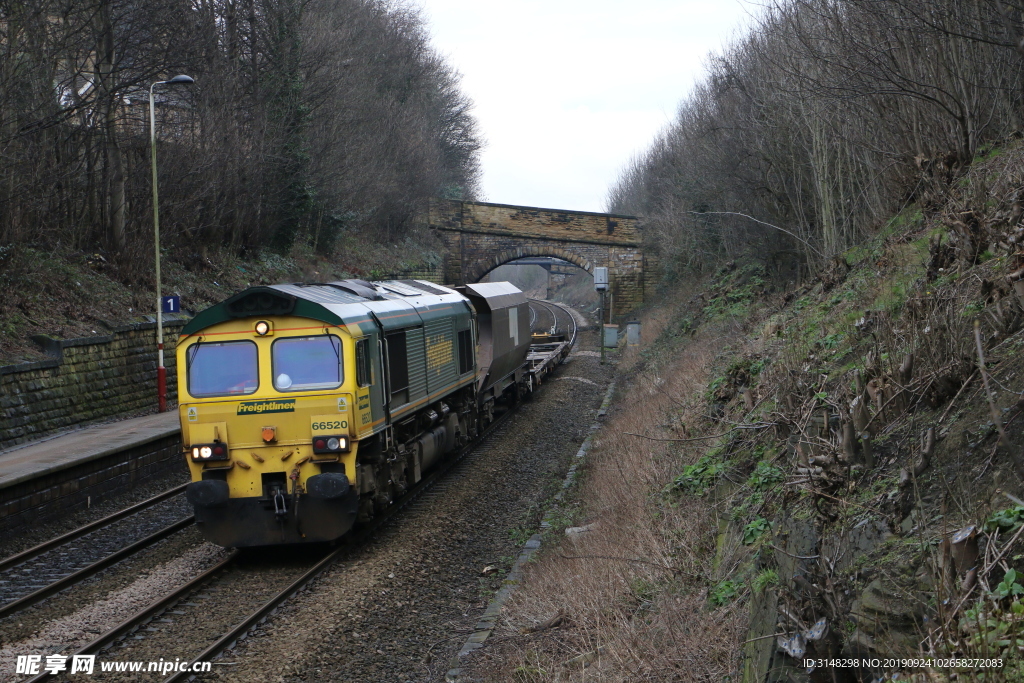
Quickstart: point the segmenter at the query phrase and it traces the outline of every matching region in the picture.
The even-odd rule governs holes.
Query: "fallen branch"
[[[707,440],[715,438],[719,438],[727,435],[732,432],[730,431],[722,434],[703,436],[704,437],[682,438],[665,438],[651,437],[646,435],[627,432],[623,433],[629,435],[648,440],[662,442],[691,442]]]
[[[915,477],[919,476],[925,472],[929,466],[935,447],[935,428],[930,426],[922,437],[920,458],[912,461],[910,468],[904,468],[900,470],[899,481],[901,487],[908,485],[912,481],[911,474]]]
[[[819,559],[821,555],[807,556],[801,556],[792,554],[774,545],[775,544],[768,543],[767,545],[772,548],[792,558],[806,560]]]
[[[707,440],[727,436],[734,430],[730,430],[724,433],[699,437],[685,438],[666,438],[652,437],[641,434],[626,432],[622,432],[625,434],[653,441],[668,442],[691,442]],[[767,424],[763,425],[739,425],[735,429],[764,429],[775,426],[774,424]]]
[[[553,617],[537,625],[525,628],[521,632],[525,634],[536,633],[547,629],[556,627],[562,624],[565,619],[565,613],[560,609]]]
[[[741,644],[746,644],[766,639],[784,636],[788,636],[790,634],[787,632],[780,633],[772,634],[749,639],[742,642]]]
[[[1017,497],[1007,492],[1003,491],[1002,494],[1003,495],[1012,502],[1019,506],[1024,507],[1024,501]]]
[[[842,499],[828,494],[816,489],[811,488],[808,492],[831,499],[846,505],[852,505],[873,513],[878,513],[877,509],[870,508],[851,501]]]
[[[882,415],[886,408],[898,398],[911,393],[908,387],[905,387],[895,382],[892,383],[900,387],[898,391],[881,405],[875,413],[871,415],[866,424],[863,432],[867,432],[876,417]],[[896,416],[889,420],[890,424],[904,416],[912,405],[908,406]],[[930,383],[923,392],[925,394]]]
[[[677,574],[681,574],[683,570],[673,567],[664,565],[638,558],[619,557],[615,556],[597,555],[587,555],[573,556],[564,554],[559,551],[558,556],[564,559],[574,560],[601,559],[617,561],[632,562],[651,566]]]
[[[808,242],[790,231],[780,227],[755,218],[743,213],[728,211],[708,211],[706,212],[692,211],[687,212],[696,215],[730,215],[739,216],[787,234],[802,243],[818,255],[824,259],[828,257]]]
[[[944,412],[937,422],[940,423],[944,420],[960,395],[973,379],[977,370],[974,370],[956,393]]]
[[[988,382],[988,378],[985,368],[985,362],[982,343],[980,333],[980,321],[975,318],[974,325],[974,334],[978,356],[979,370],[980,371],[990,410],[990,414],[993,422],[996,426],[999,433],[999,443],[1004,446],[1008,446],[1008,442],[999,411],[995,403],[995,398]]]
[[[1023,524],[1014,535],[1007,543],[997,557],[983,569],[979,578],[983,578],[987,577],[992,568],[1000,562],[1024,531],[1024,526]]]

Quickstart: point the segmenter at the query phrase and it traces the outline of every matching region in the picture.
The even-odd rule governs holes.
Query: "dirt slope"
[[[889,675],[899,668],[847,669],[805,667],[803,657],[925,655],[1003,658],[999,670],[963,669],[956,680],[1022,680],[1024,565],[1024,483],[1021,479],[1024,447],[1024,287],[1020,191],[1024,190],[1024,150],[1017,144],[992,153],[947,187],[945,194],[915,198],[872,239],[838,258],[814,281],[790,289],[775,287],[757,266],[732,263],[693,291],[667,293],[644,317],[644,346],[624,352],[617,368],[626,385],[577,490],[577,514],[551,533],[551,543],[505,611],[504,635],[475,655],[470,669],[478,680],[855,681]],[[940,680],[954,670],[902,667],[903,679]],[[587,524],[601,533],[563,535],[564,528]],[[557,627],[532,631],[558,614]]]

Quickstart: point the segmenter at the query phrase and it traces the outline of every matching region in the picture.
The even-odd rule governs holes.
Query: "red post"
[[[158,412],[165,412],[167,408],[166,401],[166,368],[161,364],[157,369],[158,399]]]

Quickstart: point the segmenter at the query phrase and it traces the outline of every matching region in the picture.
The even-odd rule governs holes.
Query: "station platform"
[[[88,504],[114,492],[176,467],[184,468],[181,457],[179,417],[176,411],[172,411],[86,427],[0,451],[0,532],[27,523],[35,523],[66,509]]]
[[[35,478],[63,470],[125,450],[130,450],[154,441],[176,435],[180,430],[178,415],[176,411],[150,415],[87,427],[25,444],[0,452],[0,489]]]

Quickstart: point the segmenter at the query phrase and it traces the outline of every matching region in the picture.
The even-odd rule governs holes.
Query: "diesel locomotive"
[[[530,388],[527,357],[531,342],[528,305],[524,294],[509,283],[482,283],[451,288],[416,280],[386,281],[343,280],[338,282],[251,287],[199,313],[183,329],[177,345],[179,408],[185,457],[193,479],[185,491],[205,538],[226,548],[329,541],[344,535],[356,522],[370,520],[416,483],[443,456],[474,438],[494,417],[495,403],[511,400]]]

